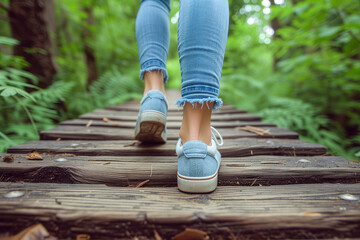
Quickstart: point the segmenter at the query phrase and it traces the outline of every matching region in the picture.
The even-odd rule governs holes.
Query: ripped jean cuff
[[[217,97],[211,97],[195,98],[191,98],[181,97],[183,98],[179,98],[176,102],[176,105],[180,108],[185,106],[186,102],[191,103],[194,108],[197,104],[202,104],[202,106],[201,108],[205,106],[206,105],[208,109],[210,108],[209,103],[214,102],[214,104],[212,110],[215,110],[219,108],[223,105],[223,103],[221,99]]]
[[[158,60],[149,60],[140,65],[142,66],[141,67],[139,76],[144,82],[144,76],[145,72],[149,72],[154,70],[158,70],[162,72],[162,76],[164,80],[164,84],[166,84],[168,80],[168,74],[166,68],[166,66],[162,61]]]

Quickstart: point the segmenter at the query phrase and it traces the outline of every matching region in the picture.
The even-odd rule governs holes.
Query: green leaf
[[[38,78],[34,75],[28,72],[21,70],[13,68],[9,68],[7,69],[9,73],[11,73],[10,77],[11,76],[18,76],[30,79],[35,83],[38,83]]]
[[[18,40],[11,38],[3,36],[0,36],[0,44],[11,46],[17,45],[19,43]]]
[[[0,137],[2,138],[12,145],[15,145],[14,142],[3,133],[0,131]]]
[[[8,86],[0,86],[0,91],[1,91],[0,95],[4,97],[16,96],[14,95],[18,94],[22,96],[27,99],[29,99],[35,102],[36,102],[35,98],[25,91],[19,88]]]
[[[0,91],[3,90],[0,94],[1,96],[5,97],[9,97],[17,94],[17,92],[14,87],[4,86],[6,87],[0,87]]]
[[[320,27],[319,33],[319,37],[324,38],[331,38],[333,37],[340,32],[342,28],[339,26],[333,26],[335,27],[326,26],[326,25],[321,28]]]

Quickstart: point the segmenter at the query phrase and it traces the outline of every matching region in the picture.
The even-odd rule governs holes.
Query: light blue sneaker
[[[143,98],[140,103],[141,105],[135,128],[135,139],[147,143],[165,143],[167,138],[166,135],[166,120],[168,108],[168,103],[164,95],[161,91],[157,90],[149,90]]]
[[[221,155],[216,146],[223,146],[223,140],[219,132],[215,128],[211,127],[211,136],[212,134],[211,147],[200,141],[189,141],[182,145],[180,138],[178,141],[176,147],[176,151],[178,158],[178,164],[177,181],[179,190],[191,193],[202,193],[211,192],[216,189],[218,181],[218,173],[221,161]],[[219,143],[214,133],[218,135],[221,143]]]

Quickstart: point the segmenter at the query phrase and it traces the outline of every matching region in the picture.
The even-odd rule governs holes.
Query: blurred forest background
[[[230,10],[230,28],[221,83],[221,96],[224,102],[262,116],[264,121],[271,122],[298,132],[303,140],[326,145],[330,152],[352,160],[360,158],[360,5],[360,0],[229,0]],[[62,121],[107,105],[118,104],[133,98],[141,99],[143,85],[138,76],[139,68],[135,32],[135,21],[140,1],[114,0],[0,0],[0,152],[4,152],[10,146],[32,140],[37,140],[39,131],[52,128]],[[168,66],[169,76],[168,88],[180,88],[180,69],[177,52],[177,27],[179,0],[173,0],[170,16],[171,38]]]

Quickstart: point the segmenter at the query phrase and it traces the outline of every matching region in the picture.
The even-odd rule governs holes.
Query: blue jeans
[[[214,102],[213,111],[222,105],[222,101],[218,98],[221,75],[227,39],[229,20],[229,11],[228,0],[181,0],[180,4],[178,28],[178,49],[181,71],[181,77],[182,81],[181,90],[181,98],[177,100],[176,104],[180,107],[184,106],[186,102],[194,103]],[[162,72],[165,84],[168,79],[168,74],[166,68],[170,37],[169,24],[170,0],[142,0],[136,20],[136,35],[140,65],[140,77],[143,81],[143,76],[146,71],[159,70]]]

